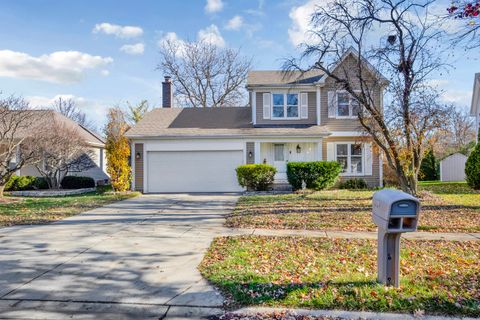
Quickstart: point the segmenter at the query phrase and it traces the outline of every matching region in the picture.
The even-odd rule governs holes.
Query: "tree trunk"
[[[4,194],[5,184],[1,185],[0,186],[0,199],[4,197]]]

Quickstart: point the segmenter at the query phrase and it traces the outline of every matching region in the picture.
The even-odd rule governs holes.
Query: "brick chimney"
[[[172,84],[171,77],[169,76],[165,76],[165,79],[163,83],[162,81],[162,107],[165,108],[169,108],[173,107],[173,99]]]

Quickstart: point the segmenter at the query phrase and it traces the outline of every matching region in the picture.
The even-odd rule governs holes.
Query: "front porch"
[[[255,163],[263,163],[272,165],[277,169],[277,173],[275,176],[275,185],[288,185],[287,173],[287,162],[322,161],[322,139],[314,141],[297,140],[277,141],[263,141],[255,142]]]

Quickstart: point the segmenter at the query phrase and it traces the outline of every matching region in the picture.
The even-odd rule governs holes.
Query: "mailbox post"
[[[392,286],[399,287],[400,255],[400,238],[402,233],[416,231],[420,212],[420,203],[418,199],[406,193],[395,190],[385,189],[375,193],[373,197],[373,205],[372,216],[375,223],[378,227],[378,252],[377,257],[378,277],[378,281],[388,286]]]

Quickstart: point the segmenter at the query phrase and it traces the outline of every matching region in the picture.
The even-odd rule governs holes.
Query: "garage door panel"
[[[243,151],[240,150],[236,151],[162,151],[148,152],[148,178],[147,182],[148,192],[232,192],[241,191],[242,189],[238,184],[236,177],[235,168],[242,164]]]

